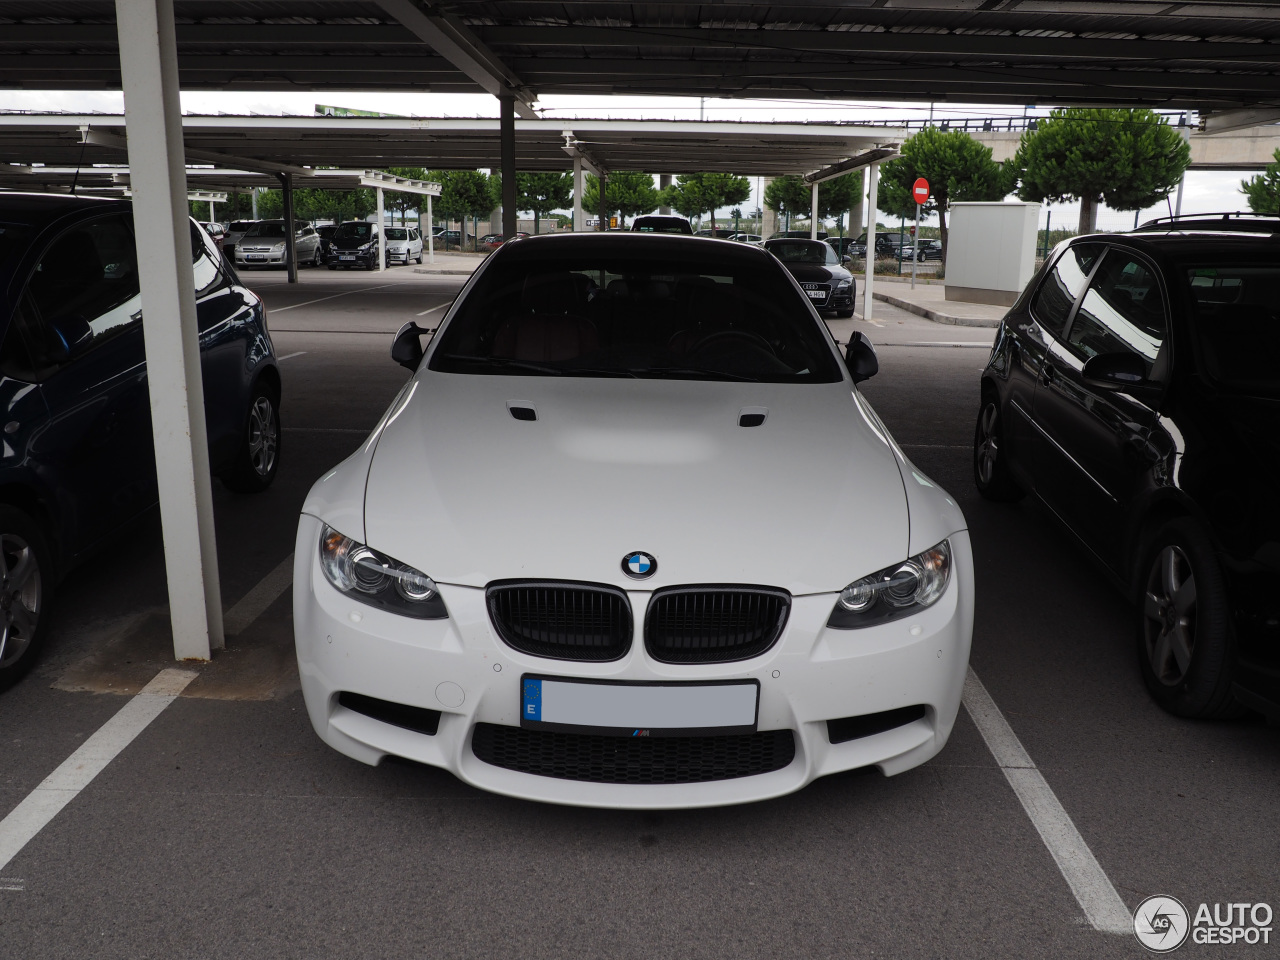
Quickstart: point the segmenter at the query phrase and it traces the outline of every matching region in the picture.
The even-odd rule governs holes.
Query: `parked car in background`
[[[613,808],[705,807],[776,798],[831,773],[872,766],[891,776],[924,763],[944,748],[960,708],[972,636],[974,585],[971,540],[957,503],[904,457],[858,389],[879,366],[869,340],[855,331],[845,358],[777,259],[750,245],[629,233],[544,236],[502,246],[467,285],[424,352],[417,324],[407,322],[393,341],[392,357],[413,373],[366,443],[324,475],[303,501],[293,559],[293,623],[302,692],[311,726],[330,747],[370,765],[395,755],[442,767],[476,788],[542,802]]]
[[[1147,687],[1160,706],[1183,717],[1234,717],[1247,705],[1280,719],[1280,421],[1280,218],[1186,218],[1164,218],[1132,233],[1075,237],[1055,250],[1003,320],[981,380],[981,399],[974,440],[974,480],[982,496],[1008,502],[1030,493],[1045,504],[1133,602],[1137,660]]]
[[[805,239],[783,238],[766,241],[763,247],[778,259],[797,281],[814,307],[823,312],[832,312],[839,318],[853,317],[856,292],[854,277],[845,267],[849,257],[840,258],[826,242]]]
[[[286,266],[286,222],[282,220],[263,220],[255,223],[247,230],[235,247],[235,267],[240,268],[259,266]],[[322,263],[319,237],[315,229],[306,223],[295,224],[294,254],[296,264],[318,266]]]
[[[423,261],[423,243],[417,229],[413,227],[387,227],[384,231],[386,246],[386,261],[389,265],[393,263],[408,263],[414,260],[421,265]]]
[[[243,235],[258,221],[250,220],[234,220],[229,223],[223,238],[222,252],[234,263],[234,255],[235,247]]]
[[[684,235],[693,235],[693,228],[688,220],[680,215],[640,215],[633,219],[630,229],[631,232],[646,233],[658,233]]]
[[[897,245],[890,240],[888,235],[877,231],[875,242],[877,258],[897,257]],[[847,253],[853,256],[866,257],[867,236],[865,231],[851,246]]]
[[[799,239],[812,239],[810,230],[790,230],[788,231],[779,231],[772,234],[768,239],[784,239],[788,238]],[[825,231],[818,230],[817,235],[817,240],[825,240],[829,237]]]
[[[462,246],[462,236],[461,231],[449,229],[440,229],[436,235],[436,244],[443,244],[446,250],[451,248],[458,249]]]
[[[319,244],[321,252],[321,263],[326,265],[329,261],[329,244],[337,230],[337,225],[329,224],[330,225],[319,226],[315,228],[319,240]]]
[[[377,224],[366,221],[348,221],[339,225],[328,242],[327,263],[330,270],[341,268],[357,267],[368,270],[375,269],[378,265],[379,230]]]
[[[932,260],[942,260],[942,244],[940,239],[928,238],[921,238],[918,244],[919,258],[921,262]]]
[[[763,238],[759,235],[747,233],[738,233],[729,238],[730,239],[738,242],[757,243],[761,242]]]
[[[732,229],[724,228],[708,228],[699,229],[696,233],[696,236],[720,239],[728,239],[735,235],[736,231]]]
[[[0,460],[0,546],[5,574],[0,583],[0,687],[8,686],[30,669],[47,634],[61,579],[81,562],[118,542],[122,527],[157,503],[158,491],[132,207],[130,201],[9,193],[0,195],[0,398],[8,418]],[[261,299],[242,284],[205,230],[189,220],[210,466],[229,488],[241,492],[261,491],[273,482],[279,467],[280,378]]]
[[[206,231],[214,241],[219,251],[222,251],[224,239],[226,232],[222,224],[214,222],[202,222],[200,224]]]
[[[493,233],[484,236],[479,239],[478,243],[481,248],[491,251],[496,250],[506,242],[503,234],[497,233]],[[523,231],[518,231],[511,239],[527,238],[530,234]]]
[[[848,236],[842,237],[834,237],[828,236],[824,242],[830,245],[839,256],[861,257],[865,255],[865,239],[861,240]]]

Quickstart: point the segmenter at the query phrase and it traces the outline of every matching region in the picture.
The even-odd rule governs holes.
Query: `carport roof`
[[[859,124],[604,120],[522,120],[516,124],[516,165],[520,171],[567,170],[573,165],[565,146],[573,145],[608,170],[639,170],[652,173],[722,171],[748,175],[806,174],[876,149],[895,145],[908,135],[904,129]],[[183,122],[188,161],[261,172],[287,168],[300,175],[333,176],[333,171],[299,170],[305,167],[377,168],[419,166],[434,169],[470,169],[499,165],[499,120],[478,119],[329,117],[185,116]],[[117,115],[17,114],[0,114],[0,164],[63,166],[124,163],[125,117]],[[0,183],[41,175],[41,168],[0,169]],[[191,183],[231,185],[231,181],[190,171]]]
[[[625,94],[1032,103],[1142,103],[1211,110],[1280,104],[1280,24],[1274,4],[1153,0],[848,0],[842,2],[700,3],[372,0],[175,0],[181,86],[186,89],[354,90],[359,89],[510,93],[526,103],[539,94]],[[47,89],[120,88],[120,77],[112,0],[0,0],[0,87]]]

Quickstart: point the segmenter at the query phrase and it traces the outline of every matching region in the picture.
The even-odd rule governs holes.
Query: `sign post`
[[[915,287],[919,249],[919,233],[921,206],[928,201],[930,193],[928,181],[922,177],[917,179],[913,185],[913,197],[916,202],[916,217],[913,235],[912,278],[911,284],[913,290]]]

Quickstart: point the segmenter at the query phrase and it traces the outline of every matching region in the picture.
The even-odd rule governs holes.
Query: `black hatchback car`
[[[981,406],[975,433],[974,472],[978,491],[991,500],[1015,500],[1028,491],[1045,503],[1095,557],[1134,603],[1140,669],[1154,698],[1172,713],[1192,717],[1230,717],[1246,706],[1280,715],[1280,361],[1280,220],[1230,217],[1155,221],[1130,234],[1077,237],[1057,248],[1003,320],[981,382]]]
[[[821,312],[831,312],[841,318],[850,318],[854,315],[856,288],[853,276],[845,267],[850,258],[846,255],[841,258],[828,243],[819,240],[786,238],[766,240],[764,247],[777,258],[799,283],[812,304]]]
[[[377,224],[364,221],[348,221],[339,225],[325,244],[323,257],[329,269],[357,267],[367,270],[375,269],[378,265],[380,236]]]
[[[0,194],[0,401],[5,411],[0,459],[0,689],[29,669],[46,632],[59,578],[157,501],[158,495],[132,206],[126,201],[23,194]],[[260,298],[244,287],[204,229],[189,221],[211,469],[234,491],[257,492],[271,484],[279,468],[280,377]]]

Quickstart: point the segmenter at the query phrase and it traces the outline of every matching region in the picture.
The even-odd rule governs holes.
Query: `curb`
[[[873,299],[885,302],[934,322],[944,324],[970,327],[993,328],[999,327],[1001,320],[988,318],[966,317],[960,317],[944,313],[912,302],[899,297],[873,290]]]
[[[458,276],[469,276],[475,272],[475,268],[439,267],[415,267],[412,271],[416,274]]]

